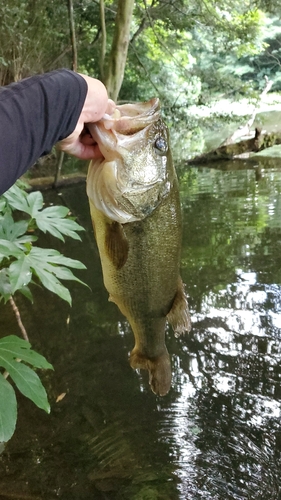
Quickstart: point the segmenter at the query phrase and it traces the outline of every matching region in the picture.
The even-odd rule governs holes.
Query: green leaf
[[[81,262],[77,260],[66,257],[62,254],[56,250],[52,249],[45,249],[37,247],[33,247],[29,255],[31,257],[32,261],[37,260],[43,264],[42,260],[52,264],[61,265],[78,269],[86,269],[86,266]]]
[[[20,391],[24,395],[30,399],[40,408],[44,410],[48,413],[50,412],[50,407],[45,389],[35,371],[30,368],[23,363],[14,361],[14,360],[4,356],[0,354],[0,364],[6,369]]]
[[[50,272],[45,269],[37,267],[38,268],[34,269],[37,275],[41,282],[47,289],[56,294],[71,305],[72,301],[70,293],[68,289],[60,283],[60,281]]]
[[[15,209],[25,212],[29,214],[29,208],[30,208],[27,202],[27,194],[24,190],[19,188],[17,185],[13,185],[10,189],[3,194],[3,196],[7,201],[12,208]]]
[[[18,260],[14,261],[9,267],[9,274],[10,282],[12,290],[12,295],[16,291],[29,284],[32,277],[32,273],[30,269],[30,259],[23,253]]]
[[[2,268],[4,269],[0,270],[0,299],[3,298],[5,303],[8,301],[12,293],[12,289],[9,278],[8,271],[6,268]]]
[[[17,403],[16,399],[15,392],[11,384],[0,373],[0,442],[7,442],[12,436],[15,430],[17,417]]]
[[[77,240],[81,240],[80,236],[77,233],[77,231],[83,231],[84,228],[71,219],[67,219],[65,218],[69,211],[68,207],[58,206],[51,206],[53,207],[48,207],[37,213],[36,218],[36,223],[39,229],[43,231],[44,233],[49,232],[54,236],[64,241],[63,235],[68,236],[72,238]]]
[[[28,226],[28,222],[23,220],[16,222],[14,222],[13,218],[10,213],[6,213],[3,217],[0,218],[0,238],[2,239],[6,239],[10,241],[15,241],[18,237],[24,235],[27,230]]]
[[[0,263],[3,258],[9,258],[13,257],[18,258],[22,255],[22,251],[15,243],[4,239],[0,239]]]
[[[44,356],[31,349],[31,344],[25,340],[22,339],[14,335],[10,335],[0,339],[0,356],[7,357],[13,359],[18,358],[30,364],[34,367],[44,369],[53,369],[53,366],[46,360]]]
[[[27,255],[21,252],[17,260],[11,263],[8,270],[12,294],[19,290],[24,294],[24,289],[29,283],[32,277],[32,273],[35,273],[41,282],[46,288],[59,296],[64,300],[71,304],[71,297],[67,288],[60,283],[59,279],[73,280],[85,285],[85,283],[75,276],[66,266],[78,269],[85,269],[84,264],[77,260],[65,257],[57,251],[52,249],[45,249],[33,247]],[[1,242],[0,249],[1,251]]]
[[[5,241],[9,241],[14,243],[20,250],[25,250],[25,243],[31,243],[37,240],[37,236],[29,235],[25,234],[28,228],[28,222],[23,220],[22,221],[14,222],[13,218],[10,213],[7,212],[4,216],[0,216],[0,241],[4,242]]]
[[[36,218],[38,211],[42,209],[44,203],[42,194],[40,191],[36,191],[31,193],[27,195],[27,202],[29,206],[29,210],[28,212],[31,216],[32,218]]]
[[[64,236],[68,236],[77,240],[81,240],[80,236],[76,232],[85,230],[84,228],[74,221],[66,217],[69,211],[68,207],[60,206],[53,206],[43,209],[43,197],[40,191],[27,194],[17,186],[14,186],[3,195],[13,209],[17,209],[25,212],[30,215],[30,217],[34,219],[38,228],[45,233],[48,232],[54,236],[64,241]]]
[[[33,296],[28,286],[24,286],[18,290],[21,294],[25,296],[29,301],[33,303]]]
[[[6,204],[6,202],[4,198],[2,197],[0,197],[0,214],[1,212],[3,213],[5,212]]]

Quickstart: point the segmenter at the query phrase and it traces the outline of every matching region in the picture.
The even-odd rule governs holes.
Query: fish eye
[[[168,149],[168,145],[166,140],[162,137],[161,136],[157,138],[154,145],[156,150],[156,153],[160,155],[166,153]]]

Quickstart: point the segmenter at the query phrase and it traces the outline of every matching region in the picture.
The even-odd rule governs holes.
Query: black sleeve
[[[74,130],[83,107],[87,93],[87,83],[81,76],[67,69],[63,69],[40,75],[34,76],[17,83],[13,83],[0,89],[0,194],[6,191],[28,168],[32,166],[39,157],[49,152],[54,144],[70,135]]]

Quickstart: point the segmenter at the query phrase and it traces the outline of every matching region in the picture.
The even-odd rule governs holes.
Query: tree
[[[59,2],[55,0],[43,0],[39,2],[32,0],[9,0],[0,4],[0,43],[1,47],[0,68],[0,84],[3,85],[31,75],[35,73],[39,73],[60,67],[65,65],[69,67],[68,58],[71,49],[67,27],[68,23],[67,5],[63,2]]]
[[[113,100],[117,100],[118,95],[123,81],[129,43],[130,30],[131,26],[134,4],[134,0],[119,0],[116,14],[115,27],[111,50],[108,63],[107,74],[105,82],[109,95]]]

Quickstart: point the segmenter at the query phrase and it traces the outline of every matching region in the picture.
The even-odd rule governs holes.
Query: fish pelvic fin
[[[124,232],[122,225],[118,222],[113,221],[115,222],[107,223],[105,239],[105,246],[107,254],[114,266],[117,270],[121,269],[127,261],[129,249],[129,244]]]
[[[169,391],[171,386],[171,377],[172,379],[170,358],[166,348],[163,354],[157,357],[153,358],[149,358],[142,354],[138,349],[134,348],[130,356],[130,364],[132,368],[137,369],[143,369],[148,370],[149,374],[149,383],[152,391],[157,395],[162,396],[166,395]]]
[[[181,278],[179,278],[177,291],[174,298],[172,306],[167,316],[168,321],[171,325],[175,333],[175,337],[191,330],[191,322],[188,303],[187,296],[185,293],[184,286]]]

